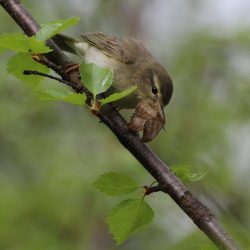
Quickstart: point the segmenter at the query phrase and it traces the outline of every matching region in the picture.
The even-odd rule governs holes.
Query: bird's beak
[[[143,135],[142,139],[144,142],[148,142],[152,140],[160,131],[164,126],[165,122],[165,119],[164,110],[159,97],[152,99],[148,98],[140,101],[137,105],[134,113],[129,124],[129,127],[137,131],[142,131],[143,129]]]

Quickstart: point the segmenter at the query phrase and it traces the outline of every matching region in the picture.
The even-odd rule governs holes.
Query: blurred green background
[[[77,15],[82,18],[79,25],[70,29],[67,34],[77,36],[84,31],[101,31],[120,36],[132,36],[140,39],[167,68],[174,81],[174,94],[171,102],[166,109],[167,125],[167,132],[163,132],[149,145],[167,164],[189,164],[195,169],[204,170],[209,169],[209,173],[202,181],[186,185],[215,213],[227,230],[239,243],[242,249],[248,249],[250,245],[250,170],[250,60],[250,2],[246,0],[213,1],[151,0],[130,0],[126,1],[108,0],[37,1],[27,0],[23,2],[39,23],[68,18]],[[133,235],[123,245],[116,247],[105,224],[105,217],[110,209],[118,202],[120,198],[110,198],[103,195],[90,185],[101,174],[110,170],[131,175],[140,185],[151,184],[152,178],[130,154],[121,146],[109,130],[85,109],[63,103],[41,102],[30,86],[15,79],[6,73],[6,63],[10,53],[1,54],[0,114],[0,250],[65,250],[156,249],[215,249],[210,242],[194,225],[169,197],[163,194],[152,195],[146,199],[155,210],[155,219],[149,227]],[[21,32],[13,20],[0,8],[0,32]]]

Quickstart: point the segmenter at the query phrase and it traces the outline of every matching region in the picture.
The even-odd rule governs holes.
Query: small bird
[[[169,102],[171,98],[173,90],[173,86],[172,81],[166,70],[151,54],[142,43],[132,38],[120,38],[99,32],[85,33],[81,35],[82,39],[76,39],[60,34],[56,35],[53,39],[62,50],[75,54],[81,57],[84,62],[89,63],[93,63],[100,67],[109,68],[113,71],[114,78],[112,85],[107,94],[122,91],[133,86],[137,86],[136,91],[126,97],[114,102],[114,106],[120,109],[135,109],[128,126],[133,130],[138,131],[143,131],[142,141],[146,142],[151,141],[160,131],[164,127],[165,121],[164,108]]]

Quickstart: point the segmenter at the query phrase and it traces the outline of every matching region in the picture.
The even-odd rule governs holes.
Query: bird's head
[[[148,99],[148,98],[153,100],[158,101],[163,108],[168,104],[171,98],[173,91],[173,86],[172,81],[167,72],[160,64],[154,61],[153,62],[145,66],[143,70],[140,72],[140,76],[138,76],[139,80],[137,85],[138,87],[138,99]]]
[[[130,125],[133,129],[137,130],[143,130],[143,140],[147,142],[153,139],[159,132],[164,126],[165,122],[164,108],[169,102],[171,98],[173,91],[173,86],[172,81],[167,72],[159,63],[153,61],[153,63],[145,64],[146,65],[138,77],[138,81],[137,86],[138,88],[137,93],[138,103],[135,109],[135,112],[131,120]]]

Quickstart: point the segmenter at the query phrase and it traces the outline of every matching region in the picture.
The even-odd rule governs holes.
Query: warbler
[[[164,127],[165,121],[164,108],[170,101],[173,91],[173,86],[172,81],[166,70],[145,47],[142,43],[132,38],[120,38],[99,32],[92,33],[83,33],[80,39],[71,38],[62,34],[56,35],[53,39],[62,50],[75,54],[81,57],[84,62],[89,63],[93,63],[100,67],[109,68],[113,71],[114,80],[111,87],[107,93],[120,92],[132,86],[137,86],[136,91],[126,97],[114,102],[115,107],[122,109],[135,109],[128,126],[135,131],[143,131],[142,141],[147,142],[151,141],[160,131]]]

